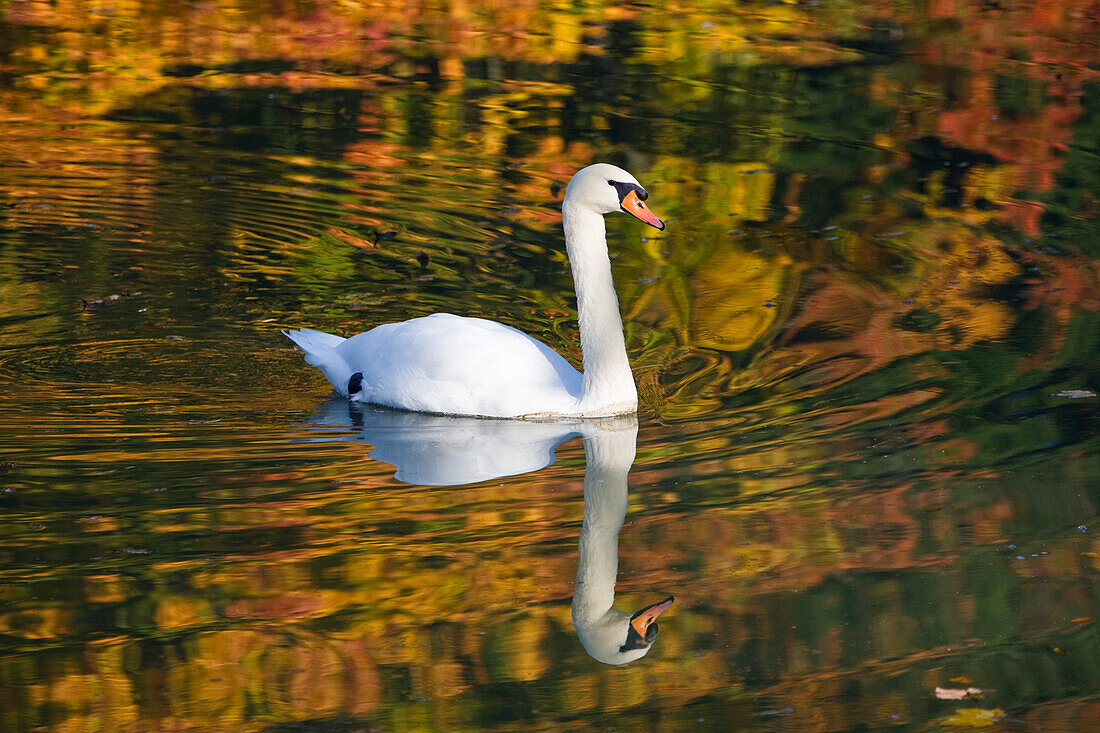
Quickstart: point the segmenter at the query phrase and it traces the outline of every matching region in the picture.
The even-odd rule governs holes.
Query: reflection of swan
[[[459,485],[537,470],[552,463],[556,446],[579,433],[584,441],[586,464],[584,483],[584,517],[578,547],[578,566],[572,606],[573,622],[583,646],[592,657],[607,664],[624,664],[647,654],[658,632],[654,620],[673,603],[671,597],[631,615],[613,608],[618,552],[618,537],[626,515],[628,474],[636,453],[637,419],[632,415],[594,420],[556,421],[502,420],[428,415],[382,409],[334,399],[324,402],[310,420],[315,424],[356,429],[355,436],[319,437],[314,440],[358,440],[374,446],[370,457],[394,465],[398,480],[425,485]]]
[[[630,173],[609,164],[595,164],[577,172],[567,187],[562,206],[566,245],[575,283],[585,374],[581,374],[551,348],[511,327],[481,319],[441,314],[383,325],[348,339],[307,329],[284,333],[306,352],[306,362],[318,367],[340,394],[353,400],[420,412],[495,417],[548,416],[603,416],[635,412],[637,395],[627,356],[607,248],[603,214],[622,210],[662,230],[665,225],[642,203],[648,194]]]
[[[632,615],[613,608],[618,556],[618,537],[626,516],[628,475],[635,456],[637,422],[633,416],[603,421],[585,422],[582,427],[586,458],[584,486],[584,516],[578,550],[578,567],[572,607],[573,622],[584,648],[595,660],[614,665],[630,662],[647,654],[657,634],[655,619],[672,605],[672,597],[643,609]]]
[[[371,458],[395,466],[397,480],[420,485],[459,485],[535,471],[553,463],[557,445],[579,433],[578,421],[557,421],[551,422],[502,420],[417,414],[333,399],[321,404],[311,418],[311,422],[324,425],[356,428],[357,434],[345,439],[372,444]]]

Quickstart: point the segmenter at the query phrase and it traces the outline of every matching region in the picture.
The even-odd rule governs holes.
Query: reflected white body
[[[618,302],[612,278],[603,215],[620,209],[619,196],[609,180],[638,184],[628,172],[607,164],[596,164],[579,171],[568,184],[563,202],[563,227],[577,295],[579,323],[585,371],[583,375],[551,348],[511,327],[482,319],[440,314],[380,326],[348,339],[307,329],[285,333],[305,351],[307,362],[319,368],[337,391],[348,398],[349,381],[355,373],[362,373],[361,390],[349,395],[353,400],[419,412],[504,418],[552,416],[595,417],[634,413],[637,405],[637,393],[627,357]]]
[[[340,437],[373,446],[368,457],[395,466],[395,478],[406,483],[430,486],[462,485],[535,471],[554,463],[556,446],[580,433],[579,421],[498,420],[422,414],[385,409],[334,399],[323,402],[311,417],[311,422],[328,426],[353,428],[357,431],[351,438]]]

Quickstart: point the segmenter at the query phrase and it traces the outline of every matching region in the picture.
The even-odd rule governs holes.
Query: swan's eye
[[[634,192],[637,198],[644,201],[648,198],[648,192],[640,186],[634,183],[613,181],[609,179],[608,184],[616,188],[620,203],[622,203],[631,192]]]

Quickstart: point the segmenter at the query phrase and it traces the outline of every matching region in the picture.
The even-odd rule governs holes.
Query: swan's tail
[[[336,348],[347,339],[310,329],[301,329],[294,331],[281,331],[305,352],[305,359],[307,363],[318,368],[338,392],[347,397],[349,380],[353,371],[343,358],[337,353]]]

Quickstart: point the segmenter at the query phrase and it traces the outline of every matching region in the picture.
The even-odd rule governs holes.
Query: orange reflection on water
[[[280,726],[476,729],[648,726],[825,730],[943,723],[951,714],[930,692],[960,675],[991,691],[987,704],[1045,724],[1052,709],[1080,719],[1100,685],[1089,664],[1094,616],[1096,435],[1088,394],[1096,360],[1097,265],[1092,257],[1032,247],[1046,214],[1086,232],[1096,201],[1076,176],[1089,161],[1086,86],[1095,82],[1095,18],[1088,5],[935,3],[933,25],[899,4],[655,8],[480,3],[411,8],[400,2],[283,8],[220,1],[195,5],[10,3],[0,31],[14,42],[0,61],[0,459],[16,465],[2,476],[0,640],[1,728],[262,730]],[[570,619],[582,515],[582,446],[568,442],[548,469],[457,488],[400,485],[364,443],[309,441],[357,434],[312,417],[328,388],[277,335],[279,326],[308,325],[346,332],[439,309],[493,317],[538,335],[576,359],[575,311],[560,239],[559,190],[573,170],[601,158],[624,162],[643,179],[670,228],[661,236],[609,219],[617,283],[644,409],[627,519],[619,537],[618,606],[676,593],[658,643],[642,663],[611,670],[587,658]]]

